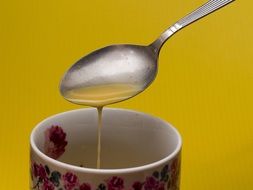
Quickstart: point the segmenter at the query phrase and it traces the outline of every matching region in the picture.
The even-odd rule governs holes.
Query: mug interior
[[[101,168],[106,169],[117,169],[137,167],[149,164],[158,161],[167,157],[177,150],[181,142],[178,132],[168,123],[158,118],[142,113],[128,110],[118,109],[111,109],[107,108],[103,110],[101,138]],[[62,155],[57,160],[64,163],[87,168],[96,168],[97,152],[97,135],[98,121],[97,110],[92,108],[88,109],[83,109],[66,112],[50,117],[39,124],[34,130],[31,136],[31,140],[37,149],[44,154],[50,157],[46,151],[48,143],[47,131],[54,126],[59,126],[66,135],[65,140],[67,144]]]

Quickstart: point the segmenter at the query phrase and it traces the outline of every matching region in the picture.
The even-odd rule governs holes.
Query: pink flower
[[[144,185],[144,189],[147,190],[157,190],[159,185],[159,181],[158,181],[153,177],[147,177]]]
[[[139,182],[134,182],[134,184],[132,186],[133,190],[141,190],[143,186],[143,183]]]
[[[47,180],[45,181],[44,182],[42,188],[42,190],[54,190],[54,185],[51,181]]]
[[[79,188],[81,190],[91,190],[91,186],[87,183],[83,183]]]
[[[39,177],[40,178],[43,180],[47,178],[47,174],[45,169],[42,164],[39,164],[39,165],[36,163],[34,163],[33,166],[33,174],[35,177]]]
[[[113,176],[113,177],[108,180],[107,179],[107,184],[108,190],[123,190],[124,188],[124,182],[122,178],[115,176]]]
[[[78,179],[76,175],[70,172],[68,172],[64,175],[63,176],[64,186],[66,190],[71,190],[78,185]]]
[[[165,190],[165,184],[162,182],[160,182],[157,190]]]
[[[144,189],[147,190],[165,190],[165,186],[164,182],[161,182],[156,179],[153,177],[147,177],[144,185]]]
[[[57,126],[51,126],[51,128],[47,129],[45,133],[45,151],[47,155],[55,159],[59,158],[65,151],[65,148],[67,144],[66,138],[66,134],[61,127]]]
[[[175,158],[172,162],[170,168],[170,169],[173,175],[174,174],[175,175],[179,169],[180,165],[179,167],[179,158]]]
[[[176,171],[177,165],[177,159],[176,159],[172,161],[171,166],[171,171],[174,172]]]
[[[175,158],[172,162],[170,167],[171,173],[171,178],[170,183],[169,185],[173,187],[176,187],[178,184],[179,183],[178,178],[180,170],[180,157]]]

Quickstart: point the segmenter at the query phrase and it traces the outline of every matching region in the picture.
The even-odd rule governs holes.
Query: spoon
[[[181,19],[161,34],[161,36],[148,46],[123,44],[124,45],[111,45],[97,50],[85,56],[75,63],[64,75],[60,85],[60,91],[64,98],[74,103],[94,106],[98,106],[97,103],[101,106],[121,101],[133,97],[147,88],[155,78],[157,73],[159,52],[164,43],[174,34],[179,30],[186,26],[233,1],[234,0],[209,0],[209,1]],[[87,89],[95,87],[99,90],[89,91],[89,97],[82,98],[82,93],[85,93],[85,90],[75,91],[77,89]],[[109,90],[109,95],[102,97],[103,91],[98,88],[105,89],[107,85]],[[122,87],[122,85],[131,86],[129,91]],[[116,87],[120,85],[120,89]],[[110,92],[110,88],[114,90]],[[94,99],[95,96],[99,96],[97,98]],[[99,99],[99,103],[95,102]],[[74,90],[74,93],[69,93]]]

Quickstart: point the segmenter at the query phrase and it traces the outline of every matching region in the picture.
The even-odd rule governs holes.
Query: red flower
[[[51,128],[47,129],[45,133],[45,151],[47,155],[55,159],[59,158],[65,151],[65,148],[67,144],[66,138],[66,134],[61,127],[57,126],[51,126]]]
[[[91,186],[87,183],[83,183],[79,188],[81,190],[91,190]]]
[[[144,189],[147,190],[157,190],[159,185],[159,181],[158,181],[153,177],[147,177],[144,185]]]
[[[54,190],[54,185],[51,181],[47,180],[45,181],[44,182],[42,188],[42,190]]]
[[[171,166],[170,165],[171,171],[174,175],[177,171],[178,169],[178,162],[179,162],[178,158],[177,158],[173,160]]]
[[[70,172],[68,172],[64,175],[63,176],[64,186],[66,190],[71,190],[76,186],[78,185],[78,179],[76,175]]]
[[[144,189],[147,190],[165,190],[165,186],[164,182],[161,182],[156,179],[153,177],[147,177],[144,185]]]
[[[33,165],[33,175],[36,177],[38,177],[42,179],[43,180],[47,178],[47,174],[45,169],[42,164],[39,164],[39,165],[35,163]]]
[[[160,182],[157,190],[165,190],[165,184],[162,182]]]
[[[113,176],[113,177],[108,180],[107,179],[107,184],[108,190],[123,190],[124,186],[124,182],[122,178],[115,176]]]
[[[179,181],[178,177],[180,172],[180,157],[175,158],[172,162],[170,167],[171,173],[171,175],[170,186],[174,187],[178,186]]]
[[[134,182],[134,184],[132,186],[133,190],[141,190],[143,186],[143,183],[139,182]]]

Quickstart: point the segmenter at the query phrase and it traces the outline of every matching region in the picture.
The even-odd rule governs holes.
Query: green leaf
[[[101,184],[99,185],[97,190],[106,190],[106,186],[103,184]]]
[[[158,179],[159,177],[159,172],[157,171],[156,170],[153,174],[154,177]]]
[[[164,182],[167,182],[169,178],[169,176],[167,174],[163,179]]]
[[[168,173],[168,165],[165,165],[162,170],[161,173],[161,181],[165,181],[166,176]]]
[[[58,187],[60,183],[61,174],[57,171],[53,171],[51,175],[50,180],[56,187]]]
[[[50,170],[48,166],[46,165],[45,164],[45,169],[47,174],[50,175]]]

